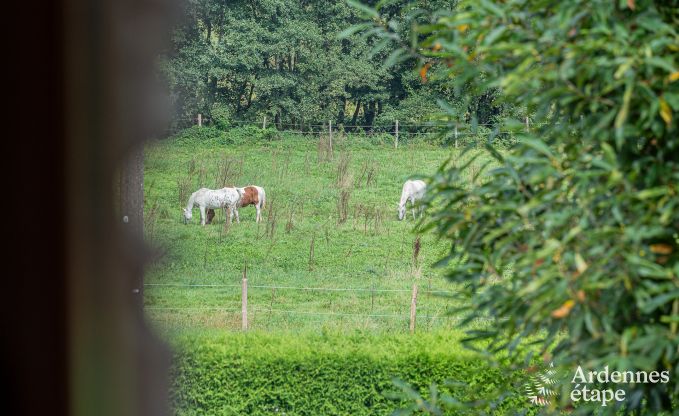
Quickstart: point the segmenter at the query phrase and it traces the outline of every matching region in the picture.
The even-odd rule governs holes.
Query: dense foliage
[[[186,122],[199,113],[207,115],[218,128],[226,128],[235,120],[249,120],[261,123],[265,116],[279,128],[296,129],[318,129],[329,120],[351,131],[361,128],[366,131],[393,129],[394,121],[399,119],[402,130],[413,129],[407,124],[428,118],[439,110],[434,97],[444,97],[450,102],[458,102],[456,95],[445,82],[434,80],[425,83],[411,68],[415,61],[404,56],[391,43],[368,39],[345,29],[360,21],[360,12],[341,1],[329,0],[308,1],[300,0],[190,0],[186,2],[185,19],[174,33],[172,46],[163,57],[163,67],[170,84],[177,110],[177,118]],[[480,115],[482,122],[491,122],[501,109],[493,104],[492,96],[486,95],[475,100],[469,110]],[[396,22],[403,22],[393,26],[401,36],[410,37],[410,26],[404,19],[417,19],[394,4],[383,9]],[[423,10],[432,9],[451,2],[438,0],[423,2]],[[384,60],[399,64],[385,67]]]
[[[479,184],[468,189],[460,182],[466,167],[451,159],[433,179],[440,208],[434,212],[428,225],[453,242],[451,253],[441,264],[464,254],[467,263],[451,272],[450,279],[465,285],[470,317],[489,315],[498,319],[491,328],[473,333],[473,338],[491,338],[491,349],[510,349],[539,337],[537,342],[569,375],[577,364],[592,369],[670,371],[670,383],[624,385],[626,410],[641,409],[651,413],[676,408],[679,389],[679,136],[676,114],[679,110],[678,14],[677,1],[579,1],[513,0],[494,2],[473,0],[460,4],[457,10],[439,10],[433,24],[416,27],[420,35],[415,47],[403,47],[419,59],[423,75],[431,68],[443,67],[455,88],[474,88],[477,94],[500,89],[499,100],[526,105],[536,116],[531,130],[509,154],[501,155],[493,149],[493,134],[488,137],[488,150],[502,166],[486,172]],[[384,37],[394,38],[386,19],[373,10],[374,21]],[[567,406],[569,386],[564,386],[559,406]],[[513,268],[511,278],[501,278],[502,270]],[[506,130],[523,125],[507,120]]]
[[[396,378],[413,386],[412,394],[436,401],[455,396],[467,400],[474,400],[495,389],[504,377],[498,368],[489,367],[486,362],[463,350],[451,350],[445,341],[454,342],[456,337],[450,334],[423,334],[418,337],[403,335],[315,335],[269,335],[254,333],[213,336],[184,336],[179,342],[174,374],[173,401],[178,415],[205,414],[294,415],[386,415],[405,404],[400,398],[391,396],[395,389],[392,379]],[[496,406],[485,409],[497,415],[514,414],[511,410],[524,399],[513,393]],[[439,383],[441,396],[432,396],[428,386],[433,382]],[[460,414],[452,409],[444,414]],[[454,383],[450,380],[457,380],[465,383]]]

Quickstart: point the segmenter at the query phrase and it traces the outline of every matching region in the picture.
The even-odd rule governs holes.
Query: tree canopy
[[[402,56],[399,49],[389,42],[364,36],[346,28],[361,22],[362,12],[344,2],[331,0],[308,1],[304,0],[191,0],[186,3],[185,19],[174,31],[172,47],[163,55],[163,69],[169,81],[177,112],[177,118],[194,117],[197,112],[208,115],[217,123],[226,126],[232,120],[262,120],[264,116],[281,127],[301,128],[322,124],[330,120],[349,129],[360,125],[366,132],[381,127],[391,127],[396,119],[404,123],[425,120],[438,111],[436,97],[456,102],[455,93],[445,81],[424,79],[411,70],[416,61]],[[412,27],[403,20],[410,17],[409,11],[394,4],[382,9],[395,22],[401,22],[395,28],[400,36],[408,38]],[[433,10],[449,1],[426,1],[416,6],[418,10]],[[483,119],[491,122],[492,111]]]

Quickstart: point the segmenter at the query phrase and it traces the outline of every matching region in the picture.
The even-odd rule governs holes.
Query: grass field
[[[150,322],[175,346],[172,393],[175,412],[181,415],[208,414],[283,414],[294,415],[331,414],[387,414],[408,404],[402,399],[390,400],[387,392],[398,390],[391,380],[399,377],[427,398],[431,382],[444,386],[447,380],[458,380],[468,387],[443,389],[461,400],[474,400],[491,391],[502,372],[460,346],[459,317],[446,313],[461,300],[453,299],[455,289],[432,264],[449,251],[449,243],[422,233],[418,255],[414,256],[415,223],[410,215],[406,221],[397,221],[397,207],[403,182],[412,176],[432,174],[448,157],[461,164],[474,152],[461,156],[457,150],[423,142],[404,144],[394,149],[390,137],[335,137],[332,155],[327,140],[314,136],[269,134],[258,129],[234,129],[226,132],[194,128],[148,148],[145,165],[145,216],[147,237],[161,253],[146,273],[145,306]],[[241,208],[241,223],[228,225],[219,211],[213,224],[200,227],[197,208],[192,222],[185,226],[181,213],[191,193],[200,187],[217,188],[224,184],[259,185],[266,189],[267,201],[262,223],[256,224],[254,207]],[[247,264],[249,332],[241,332],[241,278]],[[412,285],[418,285],[416,334],[408,334]],[[495,410],[512,408],[522,397],[515,395]],[[473,173],[482,161],[475,161],[469,172]]]
[[[259,140],[245,144],[234,144],[229,135],[238,136],[238,131],[200,136],[193,131],[150,147],[147,152],[145,178],[147,235],[163,251],[160,259],[147,273],[146,306],[149,316],[164,329],[176,329],[198,327],[235,329],[240,327],[241,272],[247,263],[250,326],[254,329],[273,330],[342,329],[407,330],[412,285],[419,284],[417,328],[424,329],[454,325],[455,319],[443,316],[452,303],[435,290],[453,291],[442,277],[442,271],[431,267],[432,263],[445,254],[449,246],[427,234],[422,235],[418,257],[414,260],[415,224],[410,213],[406,221],[397,221],[397,207],[403,182],[412,176],[432,174],[449,156],[457,157],[454,149],[423,143],[404,145],[395,150],[389,140],[382,143],[359,136],[335,137],[332,157],[317,136],[285,136],[275,140]],[[241,208],[241,223],[228,226],[222,213],[217,213],[215,224],[200,227],[197,207],[191,224],[185,226],[181,220],[181,207],[185,205],[190,193],[202,186],[217,188],[220,182],[239,185],[256,184],[266,188],[267,200],[262,222],[256,225],[254,207]],[[361,288],[365,291],[274,289],[269,286],[327,288],[336,289]]]

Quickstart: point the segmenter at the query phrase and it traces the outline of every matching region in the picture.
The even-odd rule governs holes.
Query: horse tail
[[[260,208],[262,209],[266,208],[265,207],[266,196],[264,188],[260,187],[258,187],[258,191],[261,191],[260,200]]]

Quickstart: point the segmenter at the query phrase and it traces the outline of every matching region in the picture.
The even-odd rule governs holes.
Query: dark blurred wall
[[[167,1],[141,0],[74,1],[8,4],[4,14],[9,23],[7,62],[10,72],[5,80],[9,88],[3,153],[5,209],[0,217],[10,230],[5,235],[6,270],[3,278],[1,370],[5,385],[3,403],[9,415],[159,415],[167,413],[165,380],[169,353],[150,333],[143,319],[142,292],[143,266],[149,254],[143,243],[143,142],[162,128],[167,110],[163,90],[154,73],[155,58],[168,37],[173,9]]]

